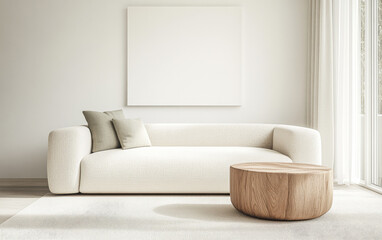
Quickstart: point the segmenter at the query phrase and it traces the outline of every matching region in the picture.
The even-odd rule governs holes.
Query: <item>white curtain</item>
[[[333,167],[335,181],[339,184],[347,184],[352,182],[355,164],[358,160],[360,144],[358,144],[359,134],[359,100],[358,55],[358,13],[357,0],[311,0],[310,68],[310,80],[308,84],[308,124],[320,132],[322,139],[322,147],[323,165]]]

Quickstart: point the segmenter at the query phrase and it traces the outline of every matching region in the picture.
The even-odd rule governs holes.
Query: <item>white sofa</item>
[[[153,146],[125,150],[117,149],[91,153],[91,134],[89,128],[85,126],[79,126],[59,129],[52,131],[49,135],[47,166],[49,187],[51,192],[57,194],[92,193],[229,193],[229,167],[233,164],[247,162],[288,162],[321,164],[321,142],[319,133],[312,129],[292,126],[263,124],[145,124]]]

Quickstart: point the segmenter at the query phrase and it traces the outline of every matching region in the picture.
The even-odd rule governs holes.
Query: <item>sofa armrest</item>
[[[47,172],[49,189],[52,193],[59,194],[70,194],[79,192],[80,168],[80,163],[83,157],[91,153],[91,136],[89,128],[85,126],[78,126],[74,127],[64,128],[52,131],[49,135],[47,161]]]
[[[313,129],[301,127],[293,126],[288,126],[283,125],[275,127],[273,135],[273,150],[277,151],[281,153],[290,157],[294,163],[305,163],[321,165],[322,164],[321,153],[321,138],[319,132]]]

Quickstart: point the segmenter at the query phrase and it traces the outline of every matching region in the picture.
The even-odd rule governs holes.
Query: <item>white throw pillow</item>
[[[151,142],[145,127],[143,123],[140,119],[113,119],[113,123],[120,143],[123,149],[127,149],[131,148],[151,146]]]

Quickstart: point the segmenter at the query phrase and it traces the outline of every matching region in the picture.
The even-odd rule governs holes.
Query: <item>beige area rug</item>
[[[77,195],[59,196],[47,195],[32,204],[5,222],[0,227],[0,239],[127,239],[137,240],[142,239],[164,239],[168,240],[195,239],[314,239],[382,239],[382,195],[358,187],[335,188],[333,208],[321,218],[305,221],[294,221],[288,222],[263,220],[249,217],[240,213],[231,205],[229,196],[189,196],[169,195],[159,196],[151,195],[145,196],[123,195]]]

